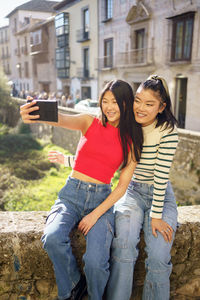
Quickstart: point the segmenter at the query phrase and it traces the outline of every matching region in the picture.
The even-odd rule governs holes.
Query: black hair
[[[133,146],[134,154],[136,161],[139,161],[141,154],[143,141],[143,137],[141,125],[136,122],[133,111],[133,106],[134,98],[133,91],[130,85],[126,82],[122,80],[113,80],[108,82],[104,88],[100,96],[99,100],[101,111],[101,117],[102,123],[106,128],[106,123],[108,122],[107,118],[103,112],[102,107],[102,101],[104,96],[107,91],[111,91],[115,98],[120,110],[120,118],[118,127],[123,151],[123,156],[124,160],[122,166],[123,169],[127,165],[128,159],[128,148],[130,148],[132,152],[132,144]]]
[[[139,87],[139,88],[152,90],[153,91],[158,95],[161,101],[161,106],[165,103],[166,105],[162,113],[158,113],[157,118],[157,122],[156,127],[158,127],[164,124],[165,122],[165,128],[163,129],[170,128],[173,130],[175,126],[178,123],[175,117],[172,112],[172,105],[167,84],[164,78],[160,76],[156,75],[150,75],[147,79],[147,80],[142,83]]]

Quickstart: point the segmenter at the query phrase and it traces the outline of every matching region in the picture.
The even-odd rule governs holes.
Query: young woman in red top
[[[114,203],[122,197],[126,190],[131,179],[141,152],[143,139],[141,126],[135,122],[132,106],[134,99],[132,89],[129,84],[121,80],[116,80],[108,83],[105,87],[100,97],[101,119],[85,114],[74,115],[58,114],[58,123],[44,122],[51,125],[58,126],[74,130],[81,130],[82,136],[78,145],[73,170],[66,183],[59,193],[58,197],[49,215],[42,239],[44,247],[53,263],[58,289],[58,299],[81,299],[85,290],[85,279],[79,273],[74,256],[72,255],[69,234],[76,224],[86,237],[86,252],[83,257],[85,265],[84,270],[86,277],[89,300],[101,300],[109,277],[109,268],[110,248],[113,236],[114,219],[113,208]],[[33,106],[36,102],[32,102],[21,106],[21,115],[24,123],[36,123],[40,115],[29,115],[33,111],[38,110],[38,106]],[[117,187],[111,192],[110,182],[114,173],[121,166],[122,170]]]

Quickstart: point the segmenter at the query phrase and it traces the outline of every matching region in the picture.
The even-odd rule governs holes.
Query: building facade
[[[45,32],[47,31],[50,25],[49,26],[48,18],[55,14],[54,7],[57,3],[53,1],[37,0],[33,0],[15,8],[7,17],[9,18],[10,38],[11,60],[11,77],[14,84],[18,92],[25,91],[38,91],[37,74],[38,65],[37,67],[36,65],[38,62],[33,53],[33,49],[36,44],[32,44],[33,40],[37,45],[43,46],[43,41],[45,38],[43,34],[43,29],[40,29],[43,27]],[[49,83],[49,66],[43,65],[44,69],[43,68],[42,73]],[[37,23],[42,23],[41,28],[34,34]],[[51,40],[50,37],[49,32],[45,34],[49,37],[45,40]],[[39,52],[43,57],[43,53]],[[35,39],[32,39],[34,35]],[[56,82],[56,76],[54,80]],[[53,34],[54,39],[55,34]]]
[[[76,0],[68,0],[62,2],[55,7],[57,10],[57,14],[55,20],[57,43],[56,55],[57,77],[57,88],[67,94],[71,94],[73,98],[80,97],[80,99],[92,98],[94,100],[98,100],[98,74],[96,64],[96,60],[98,49],[98,27],[97,0],[84,0],[80,1]]]
[[[108,81],[114,78],[120,78],[128,81],[132,86],[135,92],[140,83],[148,77],[151,73],[162,75],[168,82],[175,113],[179,123],[179,127],[199,131],[200,129],[200,120],[199,116],[200,108],[200,103],[196,97],[200,91],[199,83],[200,77],[200,41],[199,37],[200,25],[200,10],[199,1],[177,0],[176,1],[158,0],[151,1],[149,0],[137,1],[121,0],[99,0],[99,56],[98,60],[99,80],[99,86],[101,87]]]
[[[56,41],[54,21],[55,17],[52,16],[43,21],[38,22],[29,29],[30,39],[30,55],[32,58],[32,64],[33,68],[32,73],[33,86],[35,91],[50,93],[55,93],[57,90],[56,77],[55,54],[55,47]]]
[[[7,75],[8,79],[10,79],[11,75],[11,64],[10,59],[11,61],[10,48],[10,35],[9,26],[5,26],[0,28],[0,64],[5,74]]]

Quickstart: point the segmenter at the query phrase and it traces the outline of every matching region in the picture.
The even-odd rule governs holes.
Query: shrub
[[[0,135],[0,150],[4,155],[5,156],[9,155],[9,157],[12,153],[23,152],[27,150],[35,149],[40,150],[42,149],[42,147],[39,142],[36,141],[32,136],[23,134],[8,134],[4,135]]]

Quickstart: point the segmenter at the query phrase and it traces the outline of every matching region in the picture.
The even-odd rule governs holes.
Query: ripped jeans
[[[72,253],[69,235],[72,229],[84,216],[88,214],[107,198],[111,191],[110,184],[97,184],[85,182],[74,178],[69,177],[65,185],[59,193],[59,197],[52,208],[47,220],[42,239],[43,244],[46,251],[53,264],[58,290],[58,299],[62,300],[70,297],[71,291],[76,285],[80,278],[80,273],[77,266],[75,258]],[[86,251],[83,257],[85,265],[84,270],[86,277],[88,294],[90,300],[102,300],[103,293],[109,277],[109,268],[110,250],[114,229],[114,217],[113,208],[112,208],[102,215],[88,233],[86,237]]]
[[[140,240],[140,235],[141,229],[143,229],[146,246],[145,249],[147,256],[145,261],[146,275],[143,290],[143,300],[168,300],[170,292],[170,283],[169,279],[172,269],[171,257],[170,252],[173,242],[167,243],[161,234],[157,231],[157,238],[152,235],[150,211],[153,195],[153,185],[131,181],[126,195],[117,203],[115,215],[115,236],[112,245],[111,272],[107,288],[107,300],[129,300],[134,289],[132,291],[134,266],[138,256],[138,244]],[[175,199],[171,184],[169,182],[166,190],[163,213],[162,219],[168,223],[174,230],[173,240],[177,225],[177,208]]]

